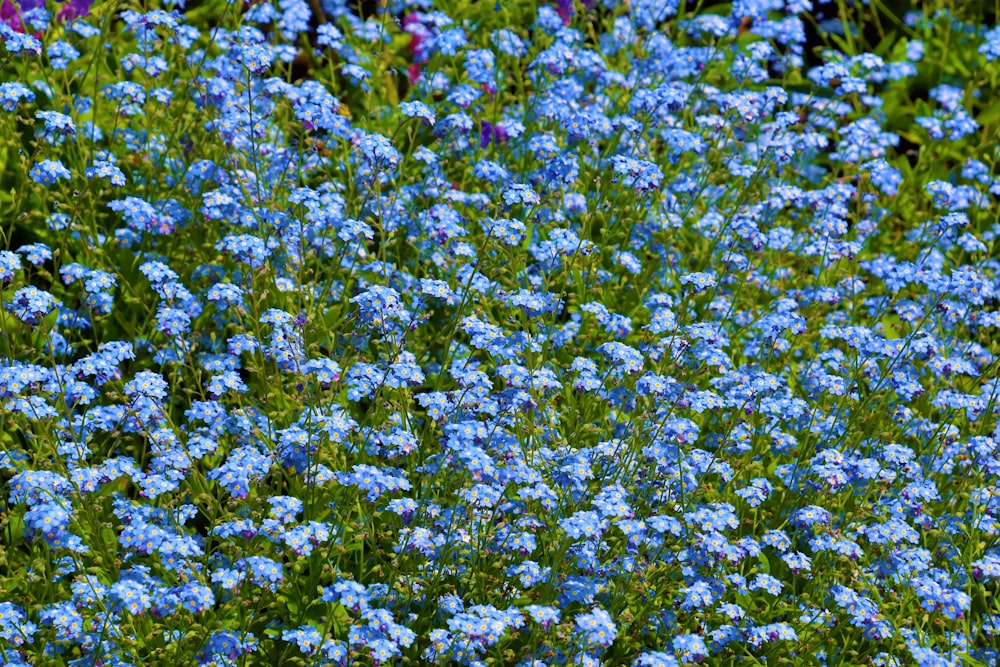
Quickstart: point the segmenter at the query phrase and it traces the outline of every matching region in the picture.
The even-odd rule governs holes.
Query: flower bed
[[[532,2],[281,0],[242,4],[4,1],[0,9],[0,192],[5,250],[0,250],[0,465],[6,505],[0,515],[0,665],[444,665],[995,665],[1000,658],[1000,509],[997,358],[1000,30],[979,3],[919,3],[917,8],[785,0],[694,3],[665,0]]]

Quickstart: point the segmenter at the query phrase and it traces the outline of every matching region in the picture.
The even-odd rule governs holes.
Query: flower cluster
[[[172,0],[124,9],[82,1],[5,0],[0,6],[0,159],[5,160],[7,223],[0,253],[0,479],[7,501],[0,587],[0,663],[14,665],[458,664],[666,666],[752,664],[986,665],[1000,662],[1000,616],[992,603],[1000,576],[1000,453],[996,329],[1000,327],[996,147],[1000,33],[972,8],[888,17],[886,4],[751,0],[704,6],[670,0],[457,3],[263,0],[220,14]],[[877,48],[866,40],[896,26]]]

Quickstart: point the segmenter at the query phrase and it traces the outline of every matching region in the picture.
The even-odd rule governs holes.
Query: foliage
[[[979,3],[812,3],[808,0],[532,2],[283,0],[150,4],[119,0],[5,1],[0,8],[0,202],[5,250],[0,250],[0,465],[5,495],[0,553],[0,663],[14,665],[242,665],[449,664],[478,665],[992,665],[1000,659],[1000,434],[997,430],[998,162],[1000,30]]]

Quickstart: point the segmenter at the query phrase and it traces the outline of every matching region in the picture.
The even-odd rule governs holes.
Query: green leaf
[[[765,574],[771,574],[771,568],[769,560],[762,551],[758,556],[758,562],[760,563],[762,572]]]
[[[976,119],[982,126],[992,125],[1000,120],[1000,104],[994,104],[977,116]]]

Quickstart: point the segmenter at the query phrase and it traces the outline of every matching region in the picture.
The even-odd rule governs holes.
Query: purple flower
[[[20,2],[15,2],[12,0],[4,0],[0,6],[0,20],[19,32],[25,32],[25,27],[22,18],[23,14],[29,11],[45,6],[45,0],[20,0]]]
[[[488,121],[481,121],[480,140],[481,148],[485,148],[492,143],[502,144],[508,142],[509,136],[505,128],[501,125],[494,125]]]
[[[60,10],[56,17],[58,21],[64,22],[68,22],[80,17],[88,14],[93,0],[69,0]]]

